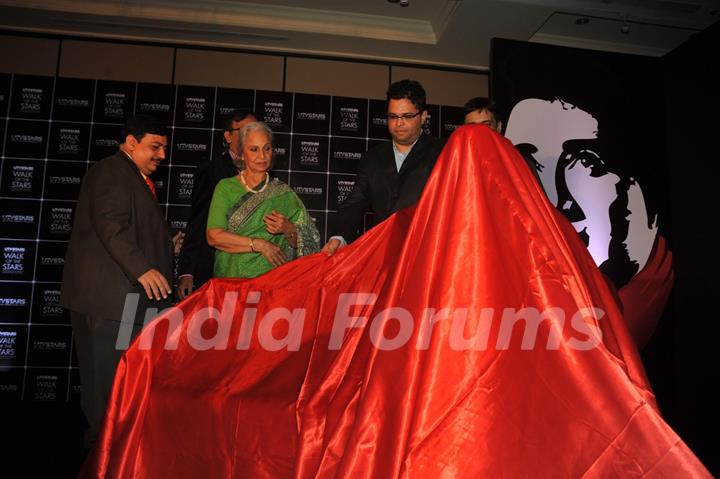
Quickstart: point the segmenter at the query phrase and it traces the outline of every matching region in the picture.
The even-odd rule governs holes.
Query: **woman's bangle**
[[[252,252],[256,252],[254,247],[253,238],[249,238],[250,242],[250,247]]]

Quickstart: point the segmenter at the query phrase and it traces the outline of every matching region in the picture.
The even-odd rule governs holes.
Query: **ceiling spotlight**
[[[405,7],[409,6],[409,0],[400,0],[399,2],[400,6]]]
[[[578,25],[584,25],[588,23],[589,23],[590,19],[587,17],[583,17],[585,16],[576,18],[575,23]]]
[[[622,34],[629,34],[630,32],[630,27],[627,21],[627,17],[626,15],[622,15],[623,24],[620,30]]]

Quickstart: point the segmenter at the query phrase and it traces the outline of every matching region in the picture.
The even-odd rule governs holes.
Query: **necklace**
[[[259,189],[256,190],[250,187],[249,187],[244,178],[244,172],[240,172],[239,177],[240,175],[240,180],[243,185],[249,192],[254,193],[254,194],[259,193],[265,190],[269,183],[269,175],[266,171],[265,173],[265,177],[263,186]]]

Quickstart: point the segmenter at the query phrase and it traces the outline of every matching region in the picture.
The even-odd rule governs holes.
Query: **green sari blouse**
[[[266,240],[281,248],[288,260],[319,251],[320,247],[320,235],[301,200],[289,186],[275,178],[271,179],[264,190],[256,193],[247,190],[236,176],[222,180],[217,184],[210,205],[207,228],[220,228],[239,235]],[[242,253],[229,253],[216,250],[214,264],[214,277],[254,278],[270,270],[274,267],[259,253],[254,252]],[[297,247],[293,248],[282,234],[272,234],[267,231],[263,221],[264,217],[274,210],[282,214],[297,227]]]

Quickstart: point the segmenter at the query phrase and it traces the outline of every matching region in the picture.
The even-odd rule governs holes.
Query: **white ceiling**
[[[269,0],[259,1],[211,0],[0,0],[0,30],[58,34],[270,51],[434,65],[479,70],[488,69],[490,39],[496,37],[621,52],[660,56],[682,43],[691,35],[720,20],[720,0],[410,0],[407,7],[384,0]],[[578,25],[581,16],[589,21]]]

